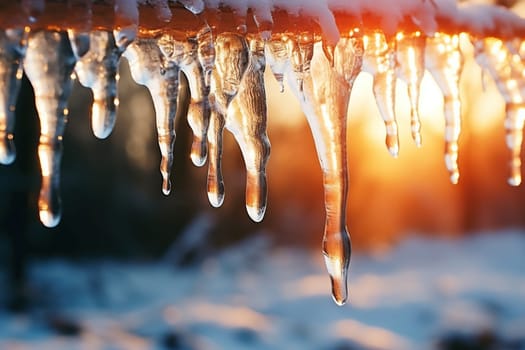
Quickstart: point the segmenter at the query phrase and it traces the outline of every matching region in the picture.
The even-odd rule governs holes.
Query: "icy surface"
[[[437,342],[450,334],[478,335],[495,334],[494,349],[524,349],[525,301],[523,292],[525,288],[525,237],[522,232],[499,232],[455,241],[414,238],[403,242],[392,251],[372,256],[355,254],[351,278],[352,292],[349,304],[342,308],[334,307],[326,297],[327,291],[326,278],[318,254],[284,249],[270,249],[264,240],[253,239],[208,258],[199,266],[182,270],[167,264],[128,264],[112,262],[73,263],[60,260],[34,262],[30,270],[31,288],[40,301],[29,314],[16,315],[0,312],[0,349],[38,349],[68,350],[73,349],[171,349],[169,340],[176,340],[180,349],[302,349],[306,350],[335,349],[412,350],[435,349]],[[65,320],[80,328],[78,336],[60,336],[53,326],[57,320]]]

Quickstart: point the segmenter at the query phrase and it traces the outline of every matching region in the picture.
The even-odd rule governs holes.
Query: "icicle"
[[[361,69],[363,48],[359,37],[353,38],[341,38],[334,51],[334,69],[324,53],[320,43],[316,43],[310,71],[304,78],[304,91],[301,92],[291,79],[293,90],[298,96],[308,120],[314,139],[323,175],[325,198],[326,219],[323,242],[323,252],[327,269],[330,276],[332,287],[332,292],[335,302],[340,305],[344,304],[347,298],[347,270],[349,265],[351,250],[350,238],[346,226],[346,206],[348,185],[346,143],[346,118],[349,99],[353,83]],[[286,74],[295,75],[294,70],[288,70]]]
[[[458,144],[461,128],[461,105],[459,89],[459,83],[464,61],[459,45],[459,36],[440,33],[436,33],[434,37],[427,38],[427,45],[425,63],[426,67],[430,72],[443,94],[444,100],[445,132],[445,163],[450,175],[450,180],[453,184],[457,184],[459,180],[458,155]]]
[[[199,14],[204,11],[205,7],[204,1],[202,0],[178,0],[178,2],[182,4],[185,8],[194,14]]]
[[[304,77],[309,74],[314,49],[314,38],[312,34],[307,32],[303,32],[294,39],[289,36],[283,36],[282,40],[284,41],[288,50],[288,56],[290,60],[292,69],[294,73],[294,78],[299,92],[303,92],[303,85]]]
[[[162,191],[166,195],[170,194],[171,188],[170,177],[173,160],[173,149],[176,135],[175,132],[175,120],[177,104],[179,67],[172,62],[168,62],[163,58],[155,39],[138,39],[130,45],[123,55],[128,59],[132,76],[135,81],[139,84],[145,85],[148,89],[152,97],[156,114],[156,120],[158,136],[158,142],[162,157],[160,168],[163,179]]]
[[[207,87],[211,86],[210,85],[211,74],[214,67],[215,57],[215,48],[213,35],[210,27],[206,25],[198,32],[197,36],[197,40],[198,46],[197,51],[198,59],[202,68],[204,72],[204,82]]]
[[[98,31],[96,30],[89,33],[90,43],[89,51],[77,63],[75,69],[79,82],[84,86],[90,88],[93,92],[92,119],[92,129],[95,136],[101,139],[107,138],[111,133],[114,127],[116,118],[116,110],[118,103],[117,92],[118,68],[120,57],[125,47],[117,47],[113,33],[108,31]]]
[[[247,171],[246,198],[246,209],[251,219],[256,222],[260,222],[264,216],[266,208],[267,191],[266,172],[266,165],[270,152],[270,143],[266,132],[267,112],[264,82],[265,59],[264,52],[264,43],[261,38],[254,37],[249,40],[250,48],[250,59],[237,94],[233,99],[228,111],[225,126],[234,136],[241,150],[245,163]]]
[[[293,73],[293,79],[295,80],[298,90],[301,94],[301,99],[305,99],[302,95],[303,89],[303,60],[301,52],[297,41],[293,37],[289,36],[283,36],[282,39],[286,46],[287,47],[288,55]]]
[[[504,100],[506,105],[505,127],[506,131],[506,142],[511,154],[511,160],[510,164],[511,172],[508,182],[511,186],[518,186],[521,182],[521,161],[520,156],[523,137],[523,131],[525,119],[525,103],[523,92],[525,87],[522,81],[524,69],[524,65],[518,57],[514,58],[502,41],[494,38],[473,40],[476,61],[489,72],[496,83],[496,85]]]
[[[34,89],[35,95],[35,101],[40,121],[40,136],[38,148],[42,179],[39,201],[40,220],[46,227],[54,227],[59,223],[61,215],[60,199],[59,195],[60,167],[62,152],[62,140],[68,115],[67,102],[72,87],[71,76],[76,60],[66,32],[46,31],[39,31],[29,34],[27,53],[24,63],[24,69]]]
[[[397,60],[397,75],[407,83],[407,87],[410,104],[411,132],[413,140],[419,148],[422,142],[421,135],[421,124],[419,114],[419,105],[420,88],[425,69],[425,55],[426,37],[419,32],[409,34],[398,33],[396,37],[396,42],[397,50],[396,54]]]
[[[207,157],[207,145],[206,140],[210,114],[210,108],[208,100],[209,88],[205,83],[204,78],[204,72],[202,67],[198,60],[198,44],[196,38],[191,38],[183,41],[177,40],[169,34],[165,34],[158,39],[159,47],[167,59],[181,68],[187,77],[189,85],[191,97],[187,118],[194,135],[191,152],[191,158],[193,163],[197,166],[203,166]]]
[[[288,55],[288,51],[285,42],[283,42],[282,38],[276,38],[268,41],[265,47],[266,55],[266,59],[269,66],[275,78],[279,85],[280,91],[281,93],[284,92],[284,73],[287,68],[289,64]]]
[[[379,111],[385,123],[386,131],[386,145],[388,150],[393,157],[397,157],[399,152],[399,146],[398,127],[395,114],[395,99],[396,79],[395,70],[396,62],[395,41],[391,40],[387,40],[383,34],[379,32],[375,32],[364,36],[365,48],[364,66],[366,71],[370,72],[373,76],[373,91]]]
[[[225,124],[225,118],[228,107],[234,96],[238,93],[242,78],[248,65],[249,57],[249,52],[246,40],[243,36],[232,33],[223,33],[218,36],[215,42],[215,50],[216,54],[215,67],[212,73],[210,96],[211,113],[208,133],[209,155],[208,181],[207,183],[208,197],[212,206],[217,207],[222,205],[224,197],[224,186],[221,167],[222,147],[222,137]]]
[[[5,165],[10,164],[15,160],[16,154],[14,141],[15,109],[16,102],[20,87],[20,81],[22,77],[22,61],[25,54],[27,43],[27,36],[29,29],[9,29],[0,31],[0,163]]]

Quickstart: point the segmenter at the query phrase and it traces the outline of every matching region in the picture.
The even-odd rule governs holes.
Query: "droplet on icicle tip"
[[[326,253],[323,253],[325,263],[329,276],[331,283],[332,296],[334,301],[337,305],[342,306],[346,303],[348,296],[347,282],[347,278],[348,262],[344,260],[344,257],[340,256],[331,256]]]

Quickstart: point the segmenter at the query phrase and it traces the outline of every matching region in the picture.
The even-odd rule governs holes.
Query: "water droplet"
[[[37,31],[29,35],[27,52],[24,64],[24,68],[28,78],[33,86],[35,94],[35,102],[39,116],[41,129],[38,150],[42,179],[39,201],[40,220],[46,227],[54,227],[59,223],[61,214],[59,191],[60,177],[60,165],[62,153],[62,140],[67,119],[65,114],[68,98],[70,94],[72,85],[71,76],[76,60],[66,32],[46,31]]]
[[[177,105],[178,89],[179,67],[174,63],[164,59],[155,39],[137,39],[128,48],[123,55],[128,59],[132,76],[134,80],[138,83],[146,86],[152,97],[155,109],[159,148],[162,156],[160,169],[163,179],[162,191],[166,195],[170,194],[171,188],[170,179],[171,169],[173,162],[173,149],[176,135],[175,132],[175,121]]]
[[[248,65],[249,59],[249,50],[246,40],[243,36],[232,33],[223,33],[218,36],[215,43],[215,68],[212,73],[210,96],[209,97],[211,109],[210,123],[208,132],[209,160],[207,188],[209,201],[215,207],[221,206],[224,198],[224,187],[222,175],[221,159],[222,155],[222,138],[226,115],[229,106],[232,100],[238,92],[244,74]]]
[[[420,88],[425,70],[425,57],[426,37],[417,32],[406,34],[401,33],[396,36],[397,58],[397,75],[406,82],[410,104],[411,134],[416,146],[420,147],[422,143],[421,132],[421,125],[419,113],[419,104]]]
[[[366,71],[370,72],[373,76],[373,91],[380,114],[384,121],[386,129],[386,138],[385,142],[388,150],[393,157],[397,157],[399,153],[399,146],[398,127],[395,114],[395,101],[396,79],[395,71],[396,63],[395,41],[391,40],[387,40],[383,34],[379,32],[375,32],[364,36],[365,47],[364,66]]]
[[[464,63],[463,56],[459,47],[459,36],[440,33],[436,33],[434,37],[428,37],[427,43],[425,63],[426,67],[430,72],[443,94],[444,100],[445,132],[445,163],[450,175],[450,179],[452,183],[457,183],[459,179],[458,154],[458,144],[461,128],[461,103],[459,89],[459,82]]]
[[[90,42],[90,46],[89,50],[77,63],[75,70],[80,83],[84,86],[90,88],[93,92],[94,101],[92,107],[92,129],[95,136],[101,139],[107,138],[111,133],[114,127],[116,118],[117,84],[117,74],[120,57],[123,51],[117,47],[113,32],[95,30],[89,34]]]
[[[264,52],[264,41],[259,37],[254,37],[249,40],[250,52],[250,59],[237,94],[231,103],[227,116],[225,126],[234,136],[241,150],[247,170],[246,197],[246,209],[251,219],[256,222],[260,222],[265,215],[267,195],[266,166],[270,152],[270,143],[266,132],[267,112],[264,82],[265,59]]]
[[[27,33],[22,29],[11,29],[9,30],[0,30],[0,164],[10,164],[15,161],[16,153],[14,139],[15,115],[15,106],[20,87],[20,80],[22,77],[22,70],[21,63],[25,54]]]

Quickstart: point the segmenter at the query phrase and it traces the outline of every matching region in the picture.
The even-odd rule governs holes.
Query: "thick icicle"
[[[39,201],[39,212],[41,222],[48,227],[54,227],[60,222],[61,212],[59,192],[60,174],[60,165],[62,153],[62,140],[67,120],[68,111],[66,107],[72,86],[71,77],[76,60],[66,32],[46,31],[39,31],[29,34],[27,53],[24,63],[24,69],[34,89],[35,95],[35,101],[40,121],[40,136],[38,148],[42,179]]]
[[[191,97],[187,118],[194,135],[191,152],[191,158],[193,163],[197,166],[203,166],[207,157],[207,131],[209,123],[210,112],[210,108],[208,100],[209,88],[205,83],[204,78],[204,70],[198,59],[198,43],[196,38],[190,38],[186,40],[178,40],[169,34],[165,34],[158,39],[158,44],[166,59],[180,67],[187,77],[189,85]]]
[[[281,93],[284,92],[284,74],[289,64],[289,57],[287,47],[285,43],[280,36],[279,38],[275,38],[268,41],[265,47],[266,55],[266,59],[269,66],[275,78],[279,85],[280,91]]]
[[[26,51],[28,29],[8,29],[0,31],[0,164],[10,164],[15,160],[16,154],[14,140],[15,112],[15,107],[18,94],[20,87],[20,81],[22,77],[22,61]]]
[[[116,111],[118,103],[117,93],[118,67],[121,54],[130,42],[124,43],[124,47],[118,47],[115,40],[112,32],[94,30],[89,34],[90,42],[89,50],[77,63],[75,69],[79,82],[93,91],[92,120],[92,129],[95,136],[101,139],[107,138],[111,133],[114,127],[116,118]]]
[[[179,68],[177,65],[164,59],[155,39],[138,39],[132,43],[124,53],[124,56],[128,59],[132,76],[135,81],[139,84],[145,85],[148,89],[152,97],[156,115],[156,121],[158,137],[158,142],[162,157],[160,168],[163,179],[162,191],[166,195],[170,194],[171,188],[170,177],[173,160],[173,149],[176,135],[175,132],[175,121],[177,105],[178,90]]]
[[[506,108],[505,124],[506,134],[506,142],[511,154],[510,168],[511,172],[508,183],[513,186],[518,186],[521,182],[521,161],[520,157],[523,138],[523,131],[525,119],[525,102],[523,93],[525,91],[522,80],[523,79],[524,65],[519,57],[515,57],[509,52],[508,48],[501,40],[493,38],[486,38],[473,41],[475,52],[475,59],[481,66],[489,72],[496,83],[497,87],[505,102]]]
[[[350,238],[346,226],[346,207],[348,184],[346,138],[346,120],[349,98],[353,83],[361,69],[362,63],[362,42],[357,38],[341,38],[334,51],[334,69],[323,51],[320,43],[316,43],[310,72],[304,76],[304,89],[302,93],[295,79],[289,79],[294,92],[298,95],[312,131],[323,175],[325,198],[326,219],[323,242],[323,252],[327,269],[330,276],[332,287],[332,292],[335,302],[340,305],[344,304],[347,298],[347,286],[346,281],[351,252]],[[287,74],[296,75],[293,70],[287,70]]]
[[[445,163],[450,175],[450,180],[453,184],[457,184],[459,180],[458,153],[459,148],[458,144],[461,128],[461,105],[459,87],[459,83],[464,61],[463,57],[459,44],[459,36],[440,33],[436,33],[434,37],[428,37],[427,44],[425,62],[426,67],[430,72],[443,94],[444,100],[445,132]]]
[[[243,36],[232,33],[222,33],[217,38],[215,42],[215,49],[216,53],[215,68],[212,73],[211,86],[209,98],[211,109],[210,123],[208,132],[209,158],[209,163],[207,185],[208,197],[211,205],[217,207],[222,205],[224,198],[224,186],[221,167],[222,147],[222,139],[226,113],[229,106],[232,100],[239,91],[240,84],[249,62],[249,50],[246,40]]]
[[[364,70],[373,74],[373,91],[380,114],[384,121],[386,129],[386,145],[388,150],[393,157],[397,157],[399,153],[399,147],[398,126],[395,114],[396,67],[396,60],[395,41],[387,39],[384,34],[378,32],[374,32],[364,36],[365,55],[364,58]]]
[[[256,222],[260,222],[265,215],[267,195],[266,166],[270,152],[270,143],[266,132],[267,112],[264,82],[265,59],[264,52],[264,43],[261,38],[254,37],[249,40],[250,56],[249,63],[239,88],[237,95],[233,99],[228,110],[225,126],[234,136],[241,150],[245,163],[247,171],[246,198],[246,209],[251,219]]]
[[[403,33],[398,33],[396,37],[396,45],[397,75],[406,82],[410,104],[410,109],[411,131],[412,137],[418,147],[421,146],[422,141],[421,136],[421,125],[418,106],[419,102],[420,90],[421,83],[425,72],[425,57],[426,37],[419,32],[416,32],[407,34]]]

